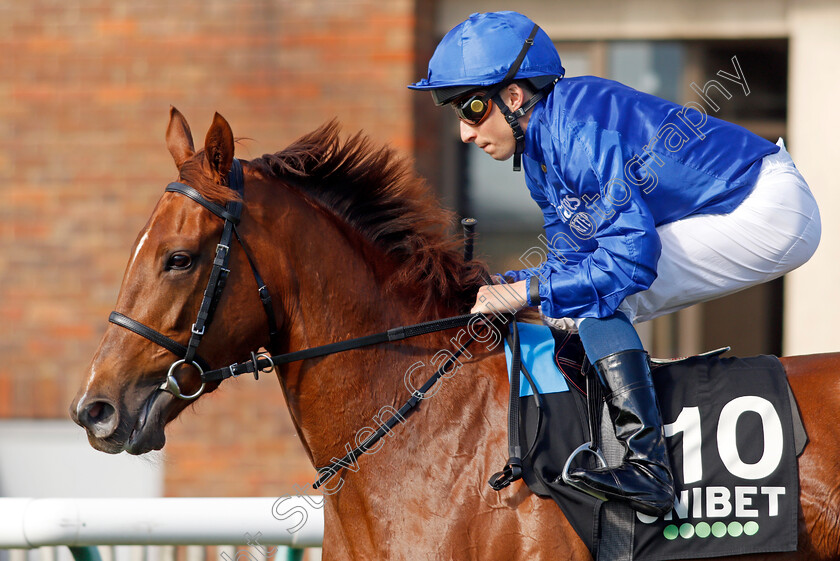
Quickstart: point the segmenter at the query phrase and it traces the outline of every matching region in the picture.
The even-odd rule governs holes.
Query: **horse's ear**
[[[207,134],[205,141],[205,151],[208,162],[213,172],[217,174],[217,179],[222,178],[226,178],[230,170],[234,154],[234,138],[230,125],[219,113],[215,113],[213,122]]]
[[[167,146],[175,162],[176,166],[180,169],[183,163],[194,155],[195,151],[191,132],[189,126],[184,117],[175,107],[170,106],[170,119],[166,134],[166,140]]]

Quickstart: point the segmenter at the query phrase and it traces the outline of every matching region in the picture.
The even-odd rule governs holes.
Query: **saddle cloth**
[[[796,457],[805,446],[804,429],[780,362],[770,355],[744,359],[731,357],[694,357],[653,366],[653,378],[663,415],[676,486],[675,508],[660,520],[637,513],[616,501],[602,502],[564,484],[561,477],[562,466],[574,449],[590,439],[587,423],[586,397],[574,387],[583,387],[580,369],[584,354],[578,338],[568,334],[555,346],[551,331],[545,326],[519,323],[523,362],[530,372],[541,395],[539,408],[535,405],[531,387],[523,376],[520,396],[520,434],[526,454],[523,460],[523,478],[533,493],[554,499],[596,559],[629,559],[646,560],[702,558],[749,553],[791,551],[796,549],[799,484]],[[616,441],[604,407],[602,426],[602,448],[610,465],[619,464],[624,448]],[[596,466],[592,454],[582,454],[578,465]]]

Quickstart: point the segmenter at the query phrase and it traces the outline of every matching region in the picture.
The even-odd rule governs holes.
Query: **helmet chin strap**
[[[500,95],[501,90],[514,81],[515,76],[519,69],[529,49],[534,43],[534,39],[539,29],[538,25],[534,24],[529,36],[525,41],[516,59],[508,70],[504,78],[487,92],[487,96],[496,103],[513,132],[516,143],[513,164],[513,171],[521,171],[521,156],[524,151],[524,144],[525,136],[518,119],[527,113],[544,95],[544,89],[537,93],[514,112],[505,104]]]
[[[515,151],[513,157],[513,171],[521,171],[521,156],[524,151],[524,144],[525,136],[518,119],[525,115],[539,101],[545,96],[546,88],[536,93],[524,103],[520,108],[515,111],[511,111],[509,107],[505,104],[499,93],[495,93],[492,98],[505,118],[513,133],[516,144]]]

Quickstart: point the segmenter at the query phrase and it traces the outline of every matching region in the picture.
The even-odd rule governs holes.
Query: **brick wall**
[[[246,159],[278,150],[299,135],[336,116],[350,133],[361,129],[411,155],[418,137],[431,132],[414,130],[411,95],[404,85],[422,75],[430,50],[433,3],[408,0],[205,0],[198,2],[103,0],[0,2],[0,228],[0,418],[66,418],[66,410],[85,373],[113,305],[132,243],[175,170],[163,141],[170,103],[178,107],[188,119],[200,143],[216,109],[229,120],[237,136],[252,138],[237,148],[237,155]],[[167,495],[266,495],[291,493],[292,482],[309,483],[312,472],[289,422],[282,395],[276,384],[267,379],[235,381],[189,410],[168,430]],[[425,144],[419,154],[419,169],[433,172],[434,149]]]

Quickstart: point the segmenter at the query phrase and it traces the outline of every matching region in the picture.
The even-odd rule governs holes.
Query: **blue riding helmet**
[[[430,90],[437,106],[443,105],[468,92],[482,87],[495,85],[505,80],[535,25],[529,18],[516,12],[502,11],[486,13],[474,13],[466,20],[448,32],[438,45],[429,63],[427,77],[407,87],[417,90]],[[563,76],[565,72],[553,43],[544,31],[538,29],[531,45],[515,74],[509,81],[527,79],[535,91],[539,91]]]
[[[477,89],[486,89],[486,96],[495,103],[512,129],[516,143],[513,162],[514,171],[521,170],[521,155],[524,150],[524,134],[518,121],[544,96],[550,86],[563,77],[565,72],[556,49],[546,33],[524,15],[510,11],[483,13],[476,13],[447,33],[436,49],[430,61],[427,77],[407,87],[417,90],[430,90],[436,105],[441,106]],[[516,80],[527,81],[534,93],[517,111],[511,111],[499,94],[504,87]]]

